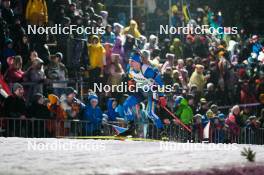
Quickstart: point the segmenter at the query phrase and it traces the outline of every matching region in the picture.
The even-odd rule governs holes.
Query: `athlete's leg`
[[[135,109],[133,109],[136,105],[137,104],[139,103],[137,98],[134,96],[129,96],[125,101],[123,105],[124,109],[125,119],[127,121],[133,121],[135,120],[135,116],[133,110]]]
[[[152,95],[148,95],[148,106],[147,108],[148,116],[154,123],[158,129],[162,129],[163,128],[163,124],[159,117],[156,115],[154,111],[155,111],[156,103],[153,99]]]

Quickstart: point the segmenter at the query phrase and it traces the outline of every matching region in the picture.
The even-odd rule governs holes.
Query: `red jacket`
[[[2,76],[0,73],[0,85],[1,85],[3,90],[9,95],[11,95],[11,92],[7,84],[4,80],[3,74]]]

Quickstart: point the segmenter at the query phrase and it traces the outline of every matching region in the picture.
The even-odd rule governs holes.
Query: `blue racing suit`
[[[160,92],[159,88],[157,88],[157,86],[161,87],[161,89],[164,85],[164,84],[158,71],[153,68],[149,65],[143,64],[140,71],[133,70],[133,69],[129,67],[128,70],[128,74],[129,78],[136,82],[135,88],[136,86],[136,88],[134,92],[126,99],[123,105],[124,107],[124,111],[125,117],[127,121],[135,121],[136,116],[134,111],[133,109],[138,103],[143,102],[147,97],[148,106],[147,104],[147,109],[148,117],[153,121],[157,128],[161,129],[162,127],[163,129],[163,124],[159,117],[154,113],[157,101],[157,96],[164,96],[163,92]],[[153,86],[153,90],[156,87],[156,91],[155,92],[149,87]]]

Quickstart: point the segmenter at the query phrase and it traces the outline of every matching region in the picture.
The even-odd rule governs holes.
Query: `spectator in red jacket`
[[[24,72],[22,70],[22,57],[18,55],[16,56],[11,58],[9,57],[8,59],[9,67],[6,73],[6,77],[5,77],[8,83],[12,83],[21,82],[23,81]]]
[[[11,92],[7,84],[4,79],[4,77],[1,73],[1,61],[0,64],[0,95],[4,97],[5,98],[7,98],[7,96],[11,95]]]

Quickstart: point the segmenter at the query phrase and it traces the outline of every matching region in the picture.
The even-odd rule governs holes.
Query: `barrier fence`
[[[102,123],[94,124],[88,121],[76,120],[65,120],[43,119],[34,119],[4,118],[0,118],[0,136],[9,137],[41,138],[54,138],[58,137],[81,136],[112,136],[116,134],[114,129],[112,125]],[[204,141],[212,143],[227,143],[250,144],[255,144],[264,145],[264,128],[255,129],[245,128],[240,128],[240,131],[234,132],[228,128],[211,128],[209,132],[209,137],[204,139],[202,130],[194,130],[194,128],[192,133],[190,133],[185,130],[175,123],[168,125],[164,126],[170,141],[183,142],[204,142]],[[152,139],[160,139],[160,131],[151,123],[136,123],[136,137]],[[111,124],[118,126],[124,126],[124,122],[115,122]]]

